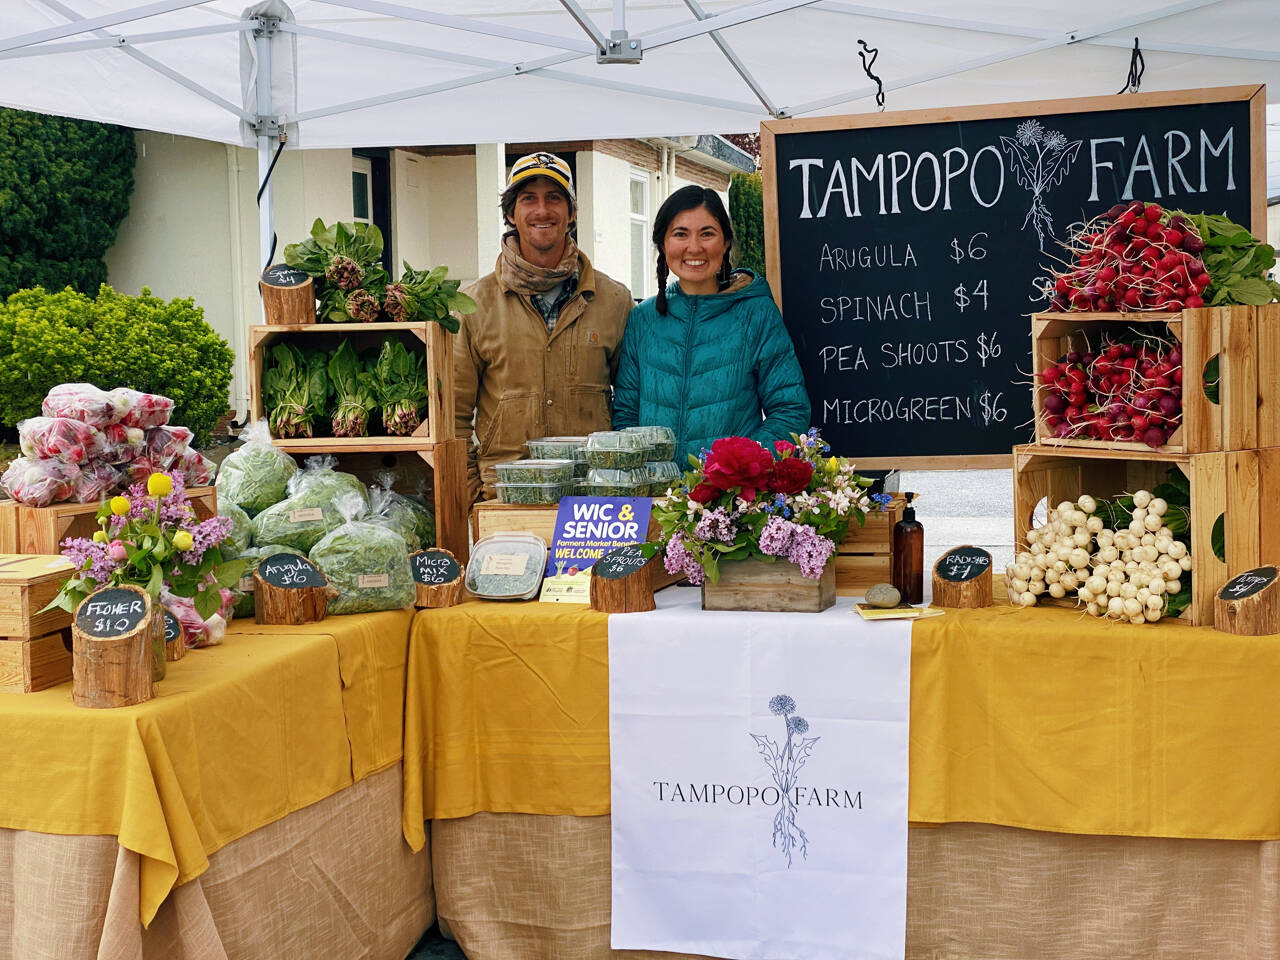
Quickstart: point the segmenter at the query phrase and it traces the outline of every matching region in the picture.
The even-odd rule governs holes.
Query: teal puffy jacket
[[[613,429],[639,425],[665,425],[676,431],[677,461],[684,468],[687,458],[724,436],[748,436],[772,450],[773,442],[805,431],[809,427],[810,405],[793,345],[765,280],[746,270],[736,272],[728,290],[711,295],[686,295],[675,282],[667,288],[668,315],[660,315],[653,297],[631,310],[620,350],[620,361],[614,387]]]

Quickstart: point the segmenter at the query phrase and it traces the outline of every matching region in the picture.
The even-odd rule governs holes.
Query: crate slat
[[[72,680],[73,661],[72,652],[68,649],[69,629],[30,639],[0,638],[0,693],[32,693]]]
[[[17,506],[18,552],[25,554],[56,554],[60,552],[60,544],[67,538],[90,538],[99,529],[96,518],[99,503],[84,504],[64,503],[45,507]],[[190,488],[186,492],[200,521],[217,515],[216,489],[211,486]]]
[[[72,564],[60,557],[42,557],[12,554],[0,555],[0,637],[27,639],[40,636],[70,626],[71,615],[68,611],[57,609],[41,612],[56,596],[72,570]]]

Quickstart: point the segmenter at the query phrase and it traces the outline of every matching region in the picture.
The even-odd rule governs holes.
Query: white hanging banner
[[[658,611],[609,617],[612,852],[612,946],[616,949],[650,949],[746,960],[886,960],[905,956],[910,623],[861,621],[845,599],[823,614],[701,612],[696,591],[682,589],[658,595]]]

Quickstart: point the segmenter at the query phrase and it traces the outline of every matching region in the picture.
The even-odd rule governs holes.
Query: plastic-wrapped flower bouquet
[[[827,455],[829,447],[813,428],[804,435],[792,435],[794,442],[776,441],[772,453],[755,440],[741,437],[720,438],[699,457],[690,456],[691,471],[685,474],[681,486],[655,502],[653,510],[663,533],[664,563],[669,573],[684,573],[691,583],[718,582],[718,562],[755,557],[767,563],[782,559],[797,563],[805,577],[817,580],[853,520],[862,525],[871,500],[865,493],[872,481],[856,474],[850,460]]]
[[[246,560],[225,558],[221,547],[232,531],[233,521],[230,517],[213,517],[200,522],[185,492],[182,474],[152,473],[146,482],[134,483],[126,493],[104,502],[96,513],[100,529],[91,538],[66,539],[61,552],[77,569],[50,605],[73,611],[78,603],[96,590],[108,586],[134,585],[144,588],[158,605],[162,602],[184,625],[188,647],[219,643],[234,601],[231,590],[245,568]]]

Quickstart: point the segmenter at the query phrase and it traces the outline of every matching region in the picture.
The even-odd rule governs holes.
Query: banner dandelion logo
[[[1046,235],[1053,236],[1052,217],[1044,198],[1052,187],[1062,182],[1071,164],[1078,155],[1083,141],[1068,141],[1065,135],[1058,131],[1047,131],[1039,120],[1032,118],[1018,124],[1014,138],[1000,136],[1001,145],[1009,157],[1010,166],[1019,185],[1033,194],[1032,204],[1022,226],[1024,230],[1030,225],[1037,231],[1041,252],[1044,250]]]
[[[783,718],[786,735],[782,746],[766,735],[750,734],[770,771],[780,795],[780,802],[772,824],[772,844],[785,856],[788,868],[792,867],[793,857],[796,850],[807,860],[808,837],[795,821],[797,812],[795,789],[799,774],[819,737],[806,737],[810,727],[807,720],[798,714],[796,702],[791,696],[779,693],[769,700],[769,709],[772,714]]]

